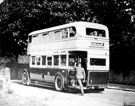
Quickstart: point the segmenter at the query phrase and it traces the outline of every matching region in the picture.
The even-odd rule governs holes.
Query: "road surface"
[[[81,96],[81,94],[79,90],[75,91],[74,90],[68,93],[66,92],[59,92],[54,90],[56,89],[53,88],[37,86],[32,86],[34,85],[29,86],[25,86],[20,83],[12,82],[11,84],[11,88],[13,91],[6,94],[1,92],[0,95],[0,106],[135,106],[135,92],[118,90],[114,89],[107,89],[103,92],[91,91],[85,91],[85,92],[84,96]]]

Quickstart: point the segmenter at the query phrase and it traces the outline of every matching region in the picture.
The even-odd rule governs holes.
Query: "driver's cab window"
[[[87,58],[84,58],[84,57],[73,54],[70,54],[69,57],[68,62],[69,66],[74,67],[75,65],[76,67],[79,62],[80,62],[83,68],[86,70],[87,64]]]
[[[77,56],[75,55],[69,55],[69,64],[68,62],[69,66],[74,66],[75,64],[75,62],[79,61],[77,60]]]

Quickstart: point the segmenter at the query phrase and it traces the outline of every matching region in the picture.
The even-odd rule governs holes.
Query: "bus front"
[[[78,55],[78,57],[80,57],[83,61],[85,58],[85,63],[81,63],[84,64],[86,65],[83,65],[86,73],[86,82],[84,83],[84,87],[87,89],[100,89],[105,90],[103,89],[107,86],[109,75],[109,35],[108,28],[105,26],[100,24],[88,23],[81,23],[81,25],[79,25],[75,28],[77,29],[76,41],[73,42],[76,47],[75,49],[76,49],[74,54]],[[69,53],[72,54],[73,51]],[[70,58],[69,59],[70,61]]]
[[[97,27],[90,27],[86,26],[85,28],[86,34],[85,38],[86,46],[88,47],[87,50],[87,87],[91,88],[92,89],[100,89],[105,90],[103,89],[107,86],[109,75],[109,37],[108,28],[103,25],[97,24]]]

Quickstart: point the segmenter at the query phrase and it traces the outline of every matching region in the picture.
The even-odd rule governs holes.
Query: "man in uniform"
[[[84,83],[85,81],[85,72],[84,68],[81,67],[81,62],[79,62],[77,66],[76,68],[75,66],[76,73],[76,77],[79,84],[82,95],[84,95],[84,93],[82,81],[82,79]]]

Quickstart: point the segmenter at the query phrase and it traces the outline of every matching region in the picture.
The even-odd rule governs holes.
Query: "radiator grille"
[[[94,84],[107,84],[108,82],[108,77],[109,73],[107,72],[90,72],[89,75],[89,83]]]

